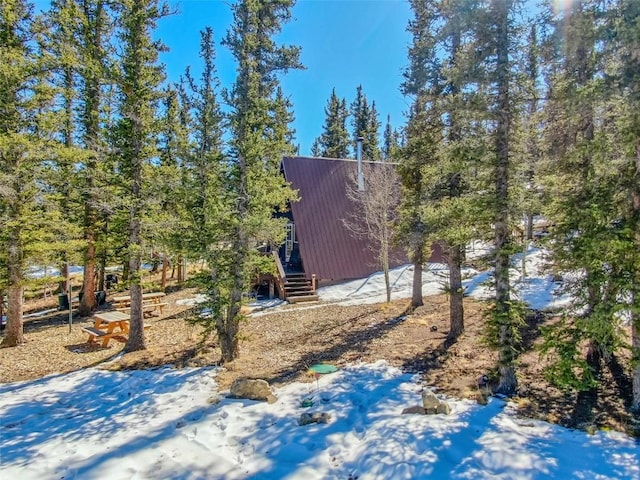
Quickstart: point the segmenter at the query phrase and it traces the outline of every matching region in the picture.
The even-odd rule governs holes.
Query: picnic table
[[[125,313],[117,311],[109,311],[95,314],[94,317],[95,321],[93,327],[83,327],[82,330],[89,334],[88,343],[92,343],[96,338],[102,338],[102,347],[107,347],[111,338],[117,336],[126,336],[129,332],[129,324],[130,316]]]
[[[167,305],[167,302],[162,302],[162,298],[167,295],[163,292],[142,293],[142,309],[145,316],[157,310],[162,314],[163,310],[163,307]],[[114,296],[112,301],[116,304],[114,308],[118,311],[122,311],[126,312],[130,311],[131,297],[130,295],[125,295],[123,296]]]

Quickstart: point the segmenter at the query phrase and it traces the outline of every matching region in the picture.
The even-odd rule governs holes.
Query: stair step
[[[283,286],[286,300],[291,303],[307,302],[318,301],[318,297],[313,287],[312,280],[308,278],[304,272],[297,272],[293,273],[287,273],[285,278],[283,278]]]
[[[287,299],[289,303],[296,303],[309,302],[318,301],[320,296],[316,295],[306,295],[304,296],[300,296],[288,297]]]
[[[284,283],[284,285],[285,287],[290,286],[296,287],[297,286],[310,286],[312,282],[304,281],[294,282],[288,281]]]
[[[311,290],[305,290],[303,291],[298,291],[290,292],[286,292],[287,294],[286,293],[287,298],[292,297],[303,296],[308,295],[312,295],[316,293]]]
[[[285,285],[285,291],[291,291],[308,290],[312,290],[312,286],[310,285],[299,285],[289,286]]]

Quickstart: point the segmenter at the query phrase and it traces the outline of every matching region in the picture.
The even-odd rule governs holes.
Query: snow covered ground
[[[553,276],[548,270],[548,253],[538,248],[531,247],[526,251],[524,279],[522,273],[522,253],[512,256],[511,281],[516,296],[534,309],[555,311],[568,307],[571,297],[560,293],[560,285],[554,282]],[[320,300],[348,305],[368,303],[378,303],[386,301],[384,278],[382,273],[378,272],[364,279],[318,289]],[[491,270],[479,271],[472,268],[464,268],[462,274],[466,294],[475,298],[490,298],[493,294]],[[423,297],[444,292],[444,286],[448,284],[448,267],[443,264],[428,264],[423,272]],[[390,280],[393,300],[411,297],[413,268],[410,264],[390,270]],[[467,259],[488,253],[486,247],[480,244],[468,250]]]
[[[276,390],[278,401],[273,404],[226,398],[216,385],[217,369],[211,368],[109,372],[91,368],[32,381],[0,385],[0,479],[307,479],[586,479],[640,479],[640,443],[620,433],[599,431],[594,436],[542,422],[517,418],[511,405],[495,398],[485,407],[466,400],[447,399],[453,410],[449,416],[400,415],[404,408],[421,403],[419,379],[381,362],[351,366],[311,383],[295,383]],[[515,267],[513,279],[521,298],[536,308],[560,308],[568,299],[553,295],[558,286],[544,269],[544,252],[533,249],[527,253],[526,279]],[[384,300],[384,283],[380,274],[362,280],[320,290],[322,300],[360,303]],[[489,272],[465,271],[467,293],[481,297],[490,294]],[[402,267],[393,271],[394,298],[410,297],[411,267]],[[439,292],[448,272],[441,264],[425,271],[424,294]],[[297,419],[304,412],[324,412],[331,415],[330,423],[298,426]],[[302,406],[305,399],[311,399],[313,406]]]
[[[485,408],[472,402],[448,399],[453,410],[449,416],[400,415],[404,407],[421,404],[420,388],[415,378],[381,361],[371,365],[354,365],[308,384],[296,383],[277,390],[278,401],[273,404],[223,398],[215,385],[216,369],[207,368],[112,372],[90,369],[0,387],[0,478],[25,480],[66,479],[374,479],[640,479],[640,446],[632,439],[616,432],[600,432],[590,435],[537,421],[518,419],[509,404],[493,398]],[[325,412],[331,415],[330,423],[298,426],[297,420],[302,412]],[[302,407],[302,400],[312,397],[312,407]]]

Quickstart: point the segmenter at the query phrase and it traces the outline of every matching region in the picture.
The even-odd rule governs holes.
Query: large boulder
[[[445,401],[441,401],[436,410],[436,413],[439,414],[449,415],[451,413],[451,409],[450,405],[446,402]]]
[[[425,411],[424,407],[420,406],[412,406],[404,409],[401,413],[402,414],[414,414],[425,415]]]
[[[423,390],[422,397],[424,413],[429,415],[442,414],[448,415],[451,411],[451,407],[448,403],[437,398],[437,396],[431,391]]]
[[[423,407],[427,410],[436,409],[440,403],[440,401],[437,397],[432,391],[424,390],[422,394]]]
[[[274,403],[278,400],[267,381],[260,379],[255,379],[241,378],[234,381],[230,389],[230,397],[237,398],[241,398],[259,401],[265,401],[269,403]]]

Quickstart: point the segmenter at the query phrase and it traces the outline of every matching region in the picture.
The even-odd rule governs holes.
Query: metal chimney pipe
[[[363,138],[358,136],[357,141],[356,155],[357,163],[357,173],[358,191],[365,191],[364,182],[363,172],[362,155],[362,148]]]

